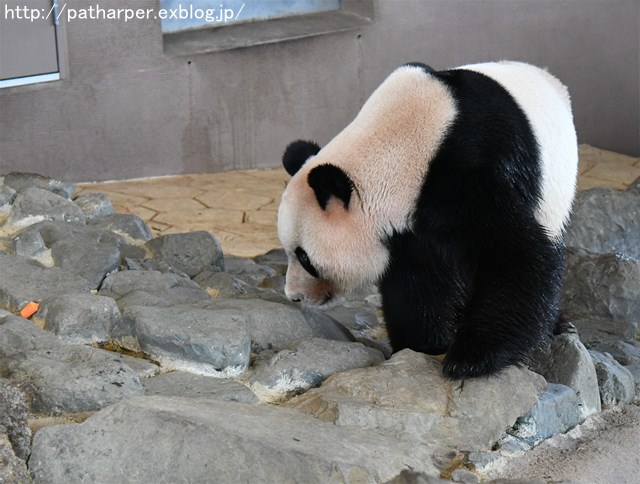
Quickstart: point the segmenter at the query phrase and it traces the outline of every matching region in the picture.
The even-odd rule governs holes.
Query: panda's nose
[[[285,295],[293,302],[302,302],[304,298],[302,294],[300,293],[294,293],[290,292],[285,286]]]

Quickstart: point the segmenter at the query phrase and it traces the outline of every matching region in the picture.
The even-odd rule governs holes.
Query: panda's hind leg
[[[406,348],[432,355],[440,355],[445,353],[453,340],[455,329],[463,311],[466,299],[465,269],[460,261],[452,258],[450,251],[442,250],[445,245],[425,238],[419,239],[411,233],[395,235],[389,242],[391,261],[380,285],[387,330],[394,353]]]
[[[561,282],[563,256],[561,247],[544,238],[535,244],[515,244],[522,249],[515,252],[507,250],[496,252],[494,258],[487,254],[479,268],[474,282],[473,292],[452,344],[445,357],[443,372],[448,378],[459,379],[491,375],[510,365],[526,364],[533,351],[547,342],[552,335],[559,317],[557,306]]]

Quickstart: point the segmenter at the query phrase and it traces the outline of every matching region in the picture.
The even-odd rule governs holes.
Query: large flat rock
[[[192,398],[204,398],[250,404],[259,404],[259,399],[248,387],[237,381],[192,374],[187,372],[174,371],[150,378],[146,378],[141,381],[145,390],[145,395],[151,396],[153,395]]]
[[[220,310],[226,310],[238,312],[246,318],[252,342],[252,351],[257,352],[273,349],[278,350],[284,349],[301,340],[312,337],[317,337],[342,341],[354,341],[353,336],[340,324],[328,316],[313,312],[301,310],[291,305],[257,299],[223,299],[199,303],[198,307]]]
[[[35,262],[22,257],[9,255],[0,252],[0,307],[16,313],[31,301],[40,301],[46,298],[74,292],[89,292],[92,288],[90,282],[79,276],[59,268],[46,268]]]
[[[366,347],[362,343],[336,341],[319,338],[312,338],[295,344],[291,349],[283,350],[267,357],[262,358],[253,374],[249,380],[250,387],[265,401],[277,401],[303,392],[312,387],[317,386],[328,377],[338,371],[343,371],[355,368],[365,367],[385,361],[381,352],[375,349]]]
[[[406,468],[436,474],[429,447],[423,444],[402,442],[390,437],[359,429],[338,427],[287,409],[217,401],[162,397],[145,397],[122,402],[95,414],[82,424],[48,427],[36,433],[30,463],[30,469],[36,483],[91,482],[241,482],[248,483],[285,482],[323,483],[330,482],[361,483],[385,482]]]
[[[32,411],[39,413],[50,413],[59,414],[97,410],[123,399],[141,395],[143,390],[136,372],[127,365],[123,355],[109,352],[86,346],[64,344],[56,337],[37,327],[29,321],[12,316],[0,319],[0,375],[13,380],[27,383],[32,390]]]
[[[197,231],[186,233],[165,235],[149,240],[146,244],[156,259],[163,261],[177,270],[186,274],[190,277],[194,277],[204,270],[224,271],[224,258],[220,243],[211,233],[204,231]]]
[[[630,190],[624,191],[602,188],[596,188],[580,192],[577,196],[573,206],[573,212],[566,236],[567,244],[574,247],[580,247],[597,253],[620,253],[634,258],[640,261],[640,194],[630,186]]]
[[[120,308],[131,306],[146,306],[167,307],[182,304],[190,304],[202,301],[210,301],[210,297],[200,286],[189,278],[170,273],[161,273],[157,271],[132,270],[109,274],[104,280],[100,290],[100,294],[116,299]]]
[[[492,377],[453,382],[442,377],[442,364],[432,357],[409,350],[403,350],[381,365],[334,374],[323,385],[289,401],[287,405],[342,427],[374,429],[393,435],[400,440],[407,439],[420,442],[436,442],[440,445],[456,447],[463,450],[488,450],[515,422],[517,418],[531,409],[546,386],[544,378],[526,369],[511,367]]]
[[[573,315],[585,315],[633,323],[637,327],[640,323],[640,304],[638,304],[638,294],[640,294],[640,259],[635,259],[617,254],[600,254],[590,253],[583,250],[569,250],[567,255],[566,268],[563,278],[563,287],[560,304],[561,308],[567,313]]]
[[[563,333],[554,337],[550,344],[544,350],[537,352],[533,366],[534,370],[545,377],[548,382],[565,385],[573,389],[576,393],[578,400],[580,421],[593,414],[601,411],[601,404],[596,371],[591,356],[576,334]]]
[[[42,302],[38,311],[31,319],[46,330],[57,335],[65,342],[80,344],[90,344],[110,341],[113,327],[121,320],[121,315],[116,302],[112,298],[94,295],[90,293],[75,293],[51,298]]]
[[[42,188],[29,187],[19,191],[12,205],[7,222],[7,224],[15,226],[26,226],[44,220],[54,220],[68,222],[85,222],[85,215],[79,207],[64,197]]]
[[[138,306],[130,306],[123,311],[121,323],[115,329],[114,338],[122,341],[124,346],[130,345],[128,337],[133,337],[134,345],[131,349],[142,351],[161,363],[164,368],[188,371],[199,374],[218,376],[234,376],[248,369],[251,343],[245,317],[237,311],[203,309],[184,306],[161,308]]]

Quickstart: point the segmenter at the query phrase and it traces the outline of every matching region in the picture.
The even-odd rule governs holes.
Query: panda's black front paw
[[[454,380],[488,376],[495,373],[503,368],[506,364],[499,362],[495,355],[479,349],[454,343],[448,350],[443,362],[443,372],[445,377]]]

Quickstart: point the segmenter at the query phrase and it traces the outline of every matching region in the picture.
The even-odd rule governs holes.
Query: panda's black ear
[[[321,149],[317,143],[310,141],[298,140],[289,144],[284,152],[282,162],[286,171],[292,176],[299,171],[299,170],[310,157],[316,155]]]
[[[334,165],[328,164],[323,164],[314,168],[309,172],[308,179],[308,184],[314,191],[318,202],[322,209],[325,210],[331,197],[335,197],[341,201],[345,209],[348,209],[352,192],[354,189],[354,183],[346,173],[340,168]]]

